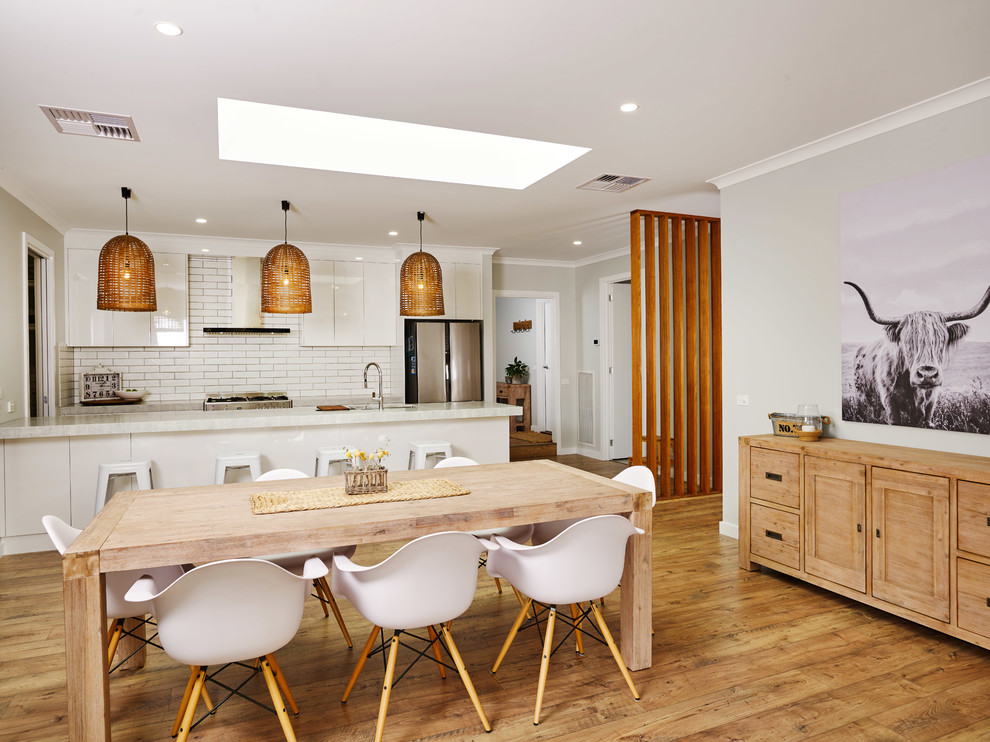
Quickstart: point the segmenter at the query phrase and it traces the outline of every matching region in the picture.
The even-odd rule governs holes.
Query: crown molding
[[[976,81],[936,96],[765,159],[707,180],[721,191],[725,188],[857,143],[876,136],[904,127],[990,97],[990,76]]]
[[[69,229],[64,220],[46,206],[28,190],[10,176],[4,168],[0,167],[0,187],[63,236]]]

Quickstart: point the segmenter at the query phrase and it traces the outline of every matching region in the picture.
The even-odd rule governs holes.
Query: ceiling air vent
[[[132,118],[128,116],[101,113],[47,106],[39,106],[54,127],[61,133],[134,141],[140,141]]]
[[[629,176],[623,176],[611,174],[604,174],[578,187],[580,189],[599,191],[618,192],[622,192],[649,180],[648,178],[641,178]]]

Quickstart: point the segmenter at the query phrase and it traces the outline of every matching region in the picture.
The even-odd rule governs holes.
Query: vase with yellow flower
[[[371,454],[359,449],[347,449],[345,453],[348,460],[348,466],[345,470],[345,494],[363,494],[383,492],[387,492],[387,475],[388,471],[383,461],[389,454],[387,447],[380,447]]]

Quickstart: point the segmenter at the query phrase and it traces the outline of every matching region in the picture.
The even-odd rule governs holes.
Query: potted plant
[[[505,367],[505,375],[507,383],[514,383],[518,384],[525,383],[529,373],[529,369],[528,365],[519,360],[518,357],[514,357],[514,360]]]

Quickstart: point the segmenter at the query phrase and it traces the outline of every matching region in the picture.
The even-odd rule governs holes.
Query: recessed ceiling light
[[[356,259],[354,260],[361,261],[362,261],[364,257],[358,256],[354,258]]]
[[[387,234],[390,236],[394,236],[393,237],[398,235],[398,232],[396,231],[391,231]]]
[[[178,36],[183,33],[183,29],[174,23],[168,22],[157,22],[155,25],[155,29],[160,33],[167,36]]]
[[[635,103],[625,103],[620,106],[620,111],[625,112],[632,112],[637,110],[639,106]]]
[[[582,241],[578,240],[572,242],[573,245],[578,246],[582,245]]]
[[[211,251],[210,250],[209,248],[201,248],[201,252],[207,253]]]
[[[516,189],[521,190],[561,168],[591,150],[582,147],[417,124],[219,98],[218,105],[219,159],[392,177]]]
[[[197,222],[195,223],[203,224],[207,223],[207,219],[203,218],[198,218],[194,220]]]

